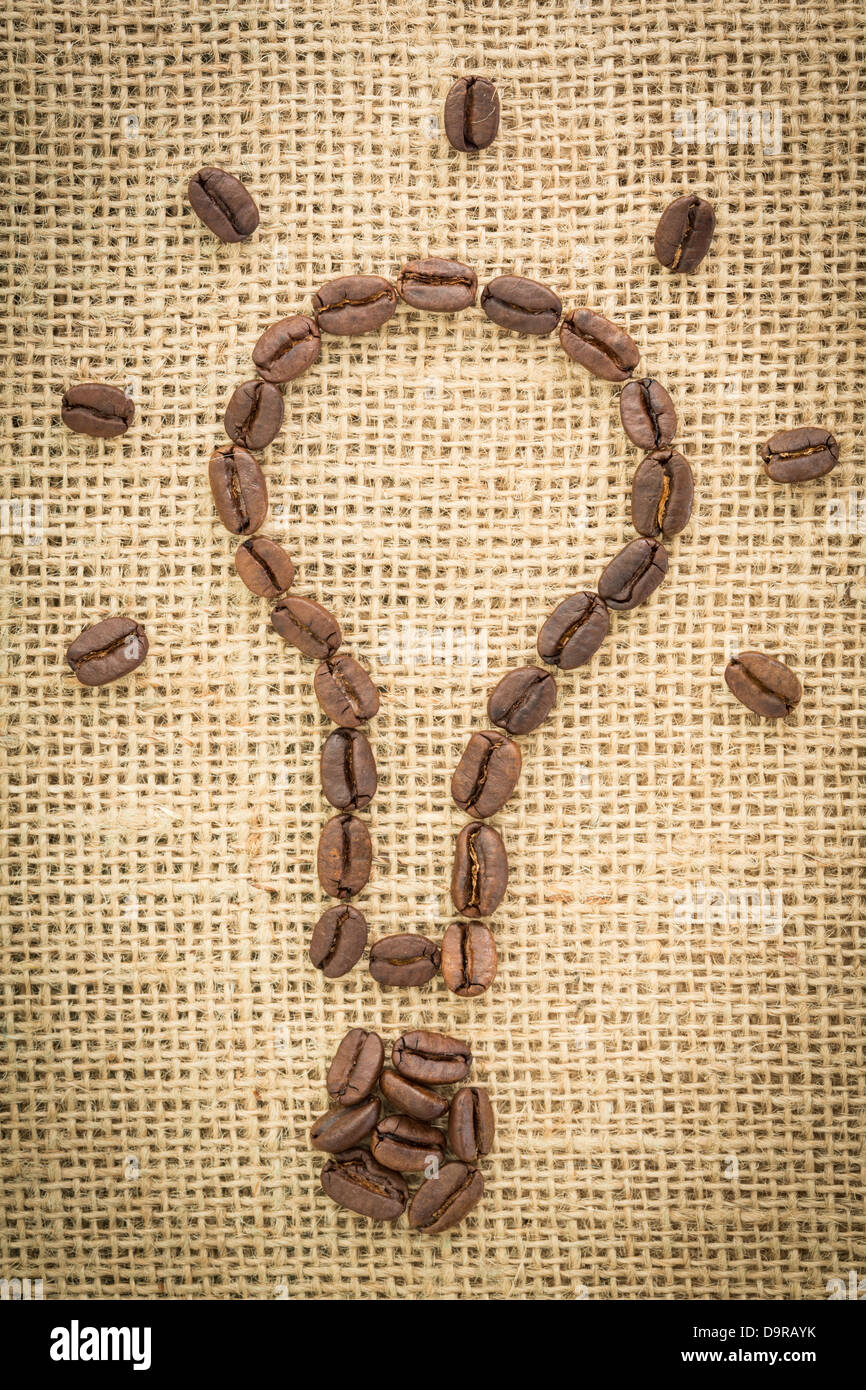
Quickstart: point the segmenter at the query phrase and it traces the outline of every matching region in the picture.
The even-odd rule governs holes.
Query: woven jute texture
[[[862,854],[856,713],[863,696],[863,345],[855,315],[862,18],[856,4],[500,0],[496,3],[41,3],[12,0],[1,35],[8,142],[3,235],[10,276],[3,326],[3,757],[8,834],[3,841],[3,1278],[42,1278],[45,1297],[823,1299],[829,1280],[866,1272],[863,1236]],[[555,716],[525,741],[520,791],[496,820],[510,851],[510,890],[494,921],[501,971],[487,996],[461,1002],[439,982],[417,991],[381,991],[365,966],[330,984],[307,961],[309,932],[324,904],[314,871],[316,840],[327,815],[317,763],[327,725],[312,695],[313,666],[268,629],[268,606],[242,588],[207,488],[206,466],[232,386],[252,376],[251,349],[265,324],[300,309],[327,278],[356,270],[395,276],[402,260],[452,253],[488,278],[523,272],[624,325],[675,399],[698,494],[691,527],[672,544],[669,579],[645,607],[618,618],[598,659],[559,681]],[[616,390],[569,363],[556,342],[501,332],[477,310],[447,319],[401,307],[381,335],[326,340],[322,362],[286,390],[286,425],[264,457],[272,504],[266,529],[299,564],[296,591],[327,603],[383,693],[372,731],[381,789],[366,818],[376,842],[372,883],[358,899],[372,933],[445,930],[452,839],[464,819],[449,800],[449,776],[499,674],[534,657],[538,623],[563,596],[596,583],[602,564],[630,537],[629,484],[639,456],[620,430]],[[423,1024],[469,1038],[499,1119],[484,1203],[465,1225],[438,1239],[366,1223],[325,1200],[307,1126],[324,1107],[326,1065],[345,1029],[362,1023],[389,1038]],[[151,654],[132,678],[97,691],[81,688],[64,667],[64,647],[85,624],[117,611],[145,622]],[[754,647],[788,660],[804,682],[803,704],[783,723],[760,722],[732,699],[722,680],[728,654]],[[241,176],[262,209],[250,241],[225,247],[195,220],[183,196],[189,174],[213,162]],[[705,265],[684,280],[660,270],[651,249],[659,211],[686,188],[713,200],[719,229]],[[772,431],[802,422],[834,429],[843,459],[831,477],[795,489],[769,483],[756,452]],[[442,102],[455,75],[490,74],[503,98],[500,137],[483,155],[457,155],[443,138]],[[138,415],[125,438],[101,444],[60,426],[62,388],[88,378],[129,385]]]

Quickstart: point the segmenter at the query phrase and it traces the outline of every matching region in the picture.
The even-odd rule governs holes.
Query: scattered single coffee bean
[[[486,1089],[479,1087],[466,1087],[457,1091],[452,1099],[449,1116],[448,1133],[450,1148],[457,1158],[466,1162],[474,1162],[492,1150],[495,1134],[495,1121],[493,1109]]]
[[[496,730],[489,730],[472,735],[452,777],[451,794],[457,805],[469,815],[481,819],[496,813],[508,801],[519,779],[522,758],[519,748],[512,740]]]
[[[371,1140],[371,1151],[377,1162],[390,1169],[402,1172],[424,1172],[431,1158],[438,1164],[444,1156],[446,1136],[444,1132],[410,1115],[396,1114],[381,1119],[376,1125]]]
[[[481,298],[481,307],[487,316],[499,326],[516,332],[541,336],[549,334],[558,324],[561,312],[561,302],[552,290],[530,279],[517,276],[502,276],[493,280],[484,288]]]
[[[338,728],[329,735],[323,746],[320,765],[322,788],[326,799],[340,811],[357,811],[369,805],[375,794],[377,786],[377,770],[371,747],[364,734],[353,728]]]
[[[495,979],[497,967],[497,955],[493,934],[485,924],[477,921],[454,921],[446,928],[441,949],[441,973],[447,988],[460,997],[472,998],[487,990]]]
[[[560,325],[560,343],[567,356],[601,379],[619,383],[628,379],[639,361],[639,351],[633,340],[626,332],[595,312],[587,309],[578,309],[571,312]]]
[[[402,267],[396,283],[397,290],[401,298],[412,307],[428,311],[452,313],[462,310],[474,304],[477,290],[477,276],[471,268],[458,262],[434,257],[410,262]]]
[[[295,571],[293,562],[279,544],[264,536],[254,536],[240,544],[235,554],[235,567],[240,578],[251,592],[265,598],[275,598],[289,589],[293,583]]]
[[[271,611],[271,625],[278,634],[308,657],[320,659],[327,658],[339,648],[342,638],[340,627],[331,614],[323,607],[311,599],[290,596],[279,601]]]
[[[208,471],[210,487],[220,520],[228,531],[236,535],[246,535],[257,531],[267,516],[268,500],[267,486],[263,472],[254,457],[244,448],[235,446],[215,450],[210,459]]]
[[[600,647],[609,630],[609,615],[606,605],[596,592],[582,591],[563,600],[553,611],[541,627],[537,641],[537,650],[542,660],[563,670],[572,670],[588,662]]]
[[[461,1162],[444,1164],[437,1176],[426,1180],[416,1191],[409,1206],[408,1217],[410,1226],[430,1235],[438,1234],[461,1222],[483,1197],[484,1181],[480,1171]]]
[[[776,719],[787,716],[801,701],[802,689],[799,679],[786,665],[760,652],[746,651],[740,653],[729,662],[724,673],[726,684],[736,698],[754,713],[765,718]]]
[[[428,1122],[440,1118],[448,1112],[449,1106],[448,1101],[431,1089],[417,1082],[410,1081],[394,1070],[386,1069],[380,1074],[379,1083],[382,1095],[402,1112]]]
[[[374,716],[379,708],[378,692],[366,670],[353,658],[347,654],[343,653],[325,660],[317,669],[314,678],[314,692],[323,712],[336,723],[345,728],[356,728]]]
[[[464,1079],[472,1065],[472,1054],[468,1044],[452,1037],[428,1030],[415,1030],[404,1033],[394,1044],[392,1050],[392,1063],[399,1074],[410,1080],[429,1085],[444,1085]]]
[[[403,1213],[408,1200],[408,1188],[405,1180],[397,1173],[380,1166],[367,1151],[359,1148],[348,1151],[326,1163],[321,1173],[321,1185],[327,1196],[340,1206],[373,1220],[393,1222]]]
[[[670,444],[676,432],[677,418],[671,397],[658,381],[650,378],[628,381],[620,394],[620,412],[623,429],[632,443],[648,451],[658,450]]]
[[[279,432],[283,418],[283,398],[278,388],[269,382],[257,379],[242,383],[233,392],[224,416],[225,431],[235,443],[248,450],[261,451],[270,444]]]
[[[393,285],[382,277],[367,275],[353,275],[336,279],[323,286],[313,297],[313,310],[320,331],[338,335],[359,335],[380,329],[394,315],[398,296]]]
[[[526,666],[509,672],[502,678],[490,694],[488,701],[488,715],[492,723],[503,728],[511,735],[522,735],[533,731],[543,723],[553,709],[556,698],[556,685],[552,676],[538,667]]]
[[[119,387],[99,383],[88,382],[74,384],[63,393],[61,405],[61,418],[65,426],[76,432],[99,438],[110,438],[124,434],[133,420],[135,409],[134,404]]]
[[[371,975],[378,983],[388,986],[415,987],[426,984],[437,973],[440,963],[440,952],[434,943],[422,935],[406,934],[396,934],[379,940],[373,944],[370,953],[369,966]]]
[[[66,649],[66,661],[79,682],[86,686],[101,686],[129,674],[142,664],[148,652],[148,643],[144,628],[129,617],[110,617],[85,628]]]
[[[248,191],[237,177],[219,168],[207,167],[198,171],[188,183],[188,200],[199,219],[225,243],[235,243],[251,235],[259,224],[259,213],[256,205]]]
[[[670,539],[681,532],[689,521],[693,504],[694,486],[691,468],[681,453],[671,449],[661,449],[645,456],[636,470],[632,484],[631,509],[633,523],[639,534],[646,537]]]
[[[629,543],[608,563],[599,580],[598,592],[608,607],[619,610],[629,610],[643,603],[661,584],[667,571],[668,559],[666,550],[660,542],[646,538],[638,538]]]
[[[500,100],[494,84],[487,78],[476,76],[460,77],[454,82],[447,95],[444,108],[444,125],[447,138],[454,149],[461,152],[474,152],[487,147],[493,142],[498,131],[500,116]]]
[[[464,827],[457,837],[451,883],[452,900],[457,911],[469,918],[489,917],[503,899],[508,880],[508,862],[504,844],[498,832],[487,824],[475,822]]]
[[[268,382],[277,384],[294,380],[321,358],[321,338],[319,328],[314,319],[305,315],[297,314],[278,321],[264,330],[253,350],[252,359],[261,376]]]
[[[680,273],[692,271],[698,266],[707,254],[713,237],[715,225],[715,214],[712,205],[706,200],[694,194],[686,194],[673,201],[662,214],[655,233],[654,246],[656,257],[663,266],[671,271]]]
[[[350,1106],[367,1097],[376,1085],[384,1062],[384,1047],[378,1035],[361,1028],[356,1028],[349,1031],[341,1041],[328,1072],[326,1084],[328,1094],[342,1106]]]
[[[312,1147],[325,1152],[337,1154],[355,1146],[373,1130],[379,1119],[381,1105],[378,1098],[370,1097],[353,1106],[341,1106],[318,1117],[309,1130]]]
[[[346,975],[357,963],[363,954],[367,941],[368,929],[365,917],[351,905],[340,904],[327,909],[320,917],[312,933],[309,950],[310,959],[314,967],[321,970],[325,978],[333,979]]]
[[[325,893],[344,901],[354,896],[363,889],[369,879],[372,860],[372,844],[367,826],[351,814],[340,814],[328,821],[322,831],[317,852],[317,870],[320,883]]]
[[[835,468],[839,457],[839,445],[833,435],[825,429],[817,427],[802,427],[777,433],[761,448],[761,456],[766,473],[773,481],[792,483],[812,480],[824,476]]]

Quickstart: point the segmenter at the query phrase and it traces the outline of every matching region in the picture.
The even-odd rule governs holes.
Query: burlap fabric
[[[10,836],[3,843],[5,1042],[2,1276],[43,1278],[45,1297],[824,1298],[828,1280],[866,1269],[863,1240],[862,897],[855,712],[863,692],[863,338],[857,334],[856,139],[862,32],[858,5],[505,0],[472,7],[439,3],[55,4],[13,0],[2,41],[10,137],[5,164],[10,295],[4,321],[4,738]],[[326,815],[316,767],[325,725],[312,697],[312,666],[268,630],[267,606],[242,588],[207,489],[206,464],[231,386],[252,375],[250,351],[263,325],[301,307],[328,277],[359,269],[393,276],[406,257],[453,252],[487,278],[514,269],[622,322],[674,396],[698,489],[693,525],[674,545],[668,582],[645,608],[619,618],[599,660],[560,682],[556,716],[527,741],[521,790],[498,820],[511,854],[511,890],[495,921],[501,973],[487,997],[462,1003],[443,989],[383,993],[363,969],[327,984],[305,957],[321,903],[313,855]],[[532,658],[539,620],[630,537],[629,484],[638,457],[619,427],[616,391],[569,364],[555,342],[501,333],[477,311],[440,319],[402,308],[380,337],[327,341],[322,363],[286,391],[286,427],[265,458],[273,503],[267,533],[283,539],[300,568],[297,590],[327,602],[380,685],[374,879],[359,900],[376,936],[411,928],[438,937],[449,919],[451,839],[463,820],[448,798],[449,775],[499,673]],[[470,1038],[500,1119],[484,1207],[462,1228],[438,1240],[368,1225],[323,1200],[306,1128],[323,1106],[326,1063],[346,1027],[363,1023],[392,1038],[409,1025],[435,1026]],[[148,663],[128,682],[83,690],[63,668],[64,647],[84,624],[116,610],[142,618],[152,639]],[[760,723],[734,702],[721,680],[727,654],[753,646],[788,659],[804,680],[803,705],[782,725]],[[196,222],[183,199],[188,174],[207,162],[234,169],[258,199],[262,226],[248,243],[226,248]],[[714,200],[719,230],[706,265],[683,282],[659,270],[651,251],[658,212],[686,187]],[[828,480],[794,489],[771,485],[755,461],[758,441],[801,421],[834,428],[845,460]],[[502,94],[501,136],[480,158],[454,154],[441,131],[442,100],[455,74],[491,74]],[[139,416],[122,442],[87,442],[58,423],[63,385],[92,377],[131,385]]]

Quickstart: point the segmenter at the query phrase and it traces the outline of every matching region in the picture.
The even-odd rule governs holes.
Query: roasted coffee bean
[[[269,382],[256,379],[243,383],[234,390],[224,416],[225,431],[235,443],[247,449],[257,451],[266,448],[279,432],[283,418],[283,398],[278,388]]]
[[[481,1172],[461,1162],[453,1162],[443,1166],[437,1176],[426,1180],[416,1191],[409,1206],[408,1218],[410,1226],[429,1235],[439,1234],[462,1221],[483,1197],[484,1182]]]
[[[314,967],[321,970],[326,979],[338,978],[350,971],[360,959],[366,946],[368,931],[365,916],[350,905],[337,905],[326,910],[319,919],[312,933],[308,955]]]
[[[819,478],[827,474],[835,468],[839,457],[839,445],[833,435],[825,429],[817,427],[803,427],[776,433],[761,449],[763,465],[769,477],[774,481],[793,483]]]
[[[694,194],[686,194],[675,200],[665,209],[657,225],[654,242],[655,254],[660,263],[670,271],[682,273],[694,270],[706,256],[712,240],[715,226],[715,215],[712,205],[706,200]]]
[[[280,600],[271,611],[271,625],[278,634],[308,657],[322,659],[334,653],[339,648],[342,638],[340,627],[331,614],[323,607],[311,599],[291,596]]]
[[[584,367],[594,375],[607,381],[620,382],[630,377],[639,360],[639,351],[633,340],[626,332],[595,312],[587,309],[578,309],[571,312],[560,325],[560,343],[567,356]]]
[[[492,1150],[495,1134],[495,1121],[493,1109],[487,1091],[481,1087],[469,1087],[458,1090],[453,1097],[449,1115],[448,1134],[450,1148],[457,1158],[467,1162],[474,1162]]]
[[[317,1118],[310,1130],[310,1141],[313,1147],[324,1152],[337,1154],[355,1146],[373,1130],[379,1118],[381,1107],[379,1098],[371,1097],[351,1107],[342,1106],[331,1110]]]
[[[78,680],[85,686],[101,686],[129,674],[142,664],[148,652],[148,643],[143,626],[128,617],[110,617],[84,629],[67,648],[66,660]]]
[[[618,610],[629,610],[644,602],[661,584],[667,571],[668,559],[666,550],[660,542],[646,538],[639,538],[629,543],[608,563],[599,580],[598,593],[609,607]]]
[[[258,530],[267,515],[268,501],[267,487],[264,475],[256,460],[246,449],[236,446],[215,450],[210,459],[208,472],[210,487],[220,520],[228,531],[236,535],[250,534]]]
[[[452,900],[457,910],[465,916],[475,918],[490,916],[502,900],[508,882],[508,862],[504,844],[498,832],[491,826],[478,822],[465,826],[457,836],[451,883]]]
[[[251,235],[259,224],[259,213],[255,203],[243,184],[233,175],[219,168],[208,167],[201,169],[188,183],[188,200],[202,222],[223,241],[229,243],[237,242]]]
[[[499,682],[490,694],[488,701],[488,715],[492,723],[503,728],[511,735],[527,734],[540,726],[552,711],[556,698],[556,686],[553,678],[550,674],[535,666],[528,666],[508,672]]]
[[[384,1062],[384,1048],[379,1036],[360,1027],[349,1031],[341,1041],[328,1072],[326,1084],[328,1095],[343,1106],[350,1106],[367,1097],[376,1085]]]
[[[324,742],[321,757],[321,779],[324,795],[333,806],[342,811],[355,811],[365,808],[374,797],[377,786],[377,774],[375,760],[368,740],[360,731],[349,728],[340,728],[333,731]]]
[[[671,449],[664,449],[645,455],[634,475],[631,499],[631,511],[633,523],[640,536],[669,539],[682,531],[689,521],[693,504],[694,486],[691,468],[681,453]]]
[[[498,93],[493,83],[487,78],[475,76],[457,78],[447,94],[444,110],[444,123],[446,135],[453,148],[461,152],[473,152],[488,147],[494,140],[498,131],[500,115],[500,105]]]
[[[384,1069],[379,1079],[380,1090],[385,1098],[402,1112],[428,1122],[441,1117],[447,1113],[449,1108],[448,1101],[426,1086],[403,1077],[396,1071]]]
[[[262,333],[253,350],[252,359],[261,376],[267,381],[273,383],[283,383],[295,379],[316,362],[321,357],[321,337],[317,323],[309,316],[297,314],[283,319],[271,325]]]
[[[239,576],[250,591],[265,598],[275,598],[289,589],[293,582],[295,570],[293,562],[280,545],[265,536],[254,536],[241,544],[235,554],[235,565]]]
[[[620,394],[620,412],[623,429],[632,443],[648,451],[658,450],[670,444],[676,432],[677,418],[673,403],[667,391],[653,378],[628,381]]]
[[[402,267],[396,283],[397,290],[403,300],[413,307],[427,311],[453,313],[474,305],[477,288],[477,277],[472,269],[458,262],[434,257],[410,262]]]
[[[738,700],[757,715],[772,719],[785,717],[798,705],[802,696],[802,688],[799,679],[786,665],[760,652],[746,651],[740,653],[729,662],[724,673],[726,684]]]
[[[314,692],[323,712],[336,723],[345,728],[356,728],[374,716],[380,707],[378,693],[367,671],[353,658],[346,653],[327,659],[317,668],[314,679]]]
[[[371,1151],[377,1162],[390,1169],[402,1172],[424,1172],[431,1158],[438,1163],[443,1158],[445,1149],[445,1136],[444,1132],[414,1117],[399,1114],[385,1117],[376,1124],[371,1141]]]
[[[134,417],[135,408],[133,403],[120,388],[110,385],[88,382],[74,384],[63,393],[61,405],[61,418],[64,425],[72,430],[92,437],[107,438],[119,436],[126,432]]]
[[[430,1085],[442,1085],[462,1080],[468,1073],[472,1063],[472,1055],[468,1044],[452,1037],[428,1030],[416,1030],[404,1033],[394,1044],[392,1050],[392,1062],[399,1074],[411,1080]]]
[[[330,1160],[324,1165],[321,1176],[321,1185],[327,1196],[337,1204],[362,1216],[379,1221],[394,1221],[403,1213],[408,1199],[408,1188],[405,1180],[398,1174],[379,1165],[367,1151],[359,1148],[347,1151],[338,1157]]]
[[[376,941],[370,950],[369,966],[372,977],[379,983],[386,986],[415,987],[428,983],[437,973],[440,963],[440,951],[433,942],[421,935],[409,934],[396,934]]]
[[[481,307],[487,316],[499,326],[520,333],[544,336],[553,331],[558,324],[562,307],[559,298],[547,287],[527,278],[516,276],[502,276],[493,280],[484,288],[481,298]]]
[[[512,740],[496,730],[489,730],[472,735],[452,777],[451,794],[457,805],[469,815],[481,819],[496,813],[509,799],[517,783],[521,768],[521,756],[519,748]]]
[[[372,860],[372,846],[369,832],[365,824],[351,814],[341,814],[328,821],[321,834],[317,852],[317,872],[324,893],[344,901],[354,896],[363,889],[369,879]]]
[[[394,314],[398,296],[393,285],[382,277],[366,275],[340,277],[323,286],[313,297],[313,310],[320,331],[338,335],[360,335],[380,329]]]
[[[493,934],[487,926],[477,921],[456,921],[449,924],[443,938],[441,950],[441,973],[447,988],[459,996],[469,998],[477,996],[488,989],[496,976],[497,956]]]
[[[605,604],[595,592],[582,591],[563,600],[553,611],[541,627],[537,641],[537,650],[542,660],[563,670],[572,670],[588,662],[597,652],[609,630],[609,614]]]

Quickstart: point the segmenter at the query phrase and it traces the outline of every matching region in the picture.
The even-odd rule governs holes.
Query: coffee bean
[[[449,924],[443,938],[441,952],[441,973],[447,988],[459,996],[469,998],[477,996],[488,989],[496,976],[497,956],[493,934],[487,926],[477,921],[456,921]]]
[[[219,168],[207,167],[200,170],[188,183],[188,200],[200,220],[224,242],[231,243],[239,241],[254,233],[259,221],[259,212],[251,196],[238,178]]]
[[[457,1158],[472,1163],[492,1150],[495,1134],[495,1117],[487,1091],[481,1087],[466,1087],[457,1091],[452,1100],[449,1116],[448,1133],[450,1148]]]
[[[472,1063],[472,1055],[468,1044],[452,1037],[428,1030],[416,1030],[403,1033],[392,1046],[392,1062],[399,1074],[410,1080],[430,1085],[443,1085],[462,1080],[467,1075]]]
[[[409,1206],[408,1218],[410,1226],[429,1235],[439,1234],[462,1221],[483,1197],[484,1181],[480,1171],[461,1162],[453,1162],[443,1166],[436,1177],[426,1180],[416,1191]]]
[[[444,123],[446,135],[453,148],[461,152],[474,152],[487,147],[493,142],[498,131],[500,115],[499,96],[493,83],[487,78],[475,76],[458,78],[447,93],[444,109]]]
[[[402,1172],[424,1172],[432,1158],[438,1164],[445,1154],[445,1134],[440,1130],[412,1116],[398,1114],[385,1117],[376,1124],[371,1141],[371,1151],[377,1162],[390,1169]]]
[[[694,492],[693,476],[689,464],[680,452],[670,449],[663,449],[645,455],[634,475],[631,499],[632,522],[641,536],[670,538],[681,532],[687,524],[691,514]]]
[[[637,446],[649,451],[660,449],[669,445],[675,435],[677,424],[676,412],[669,394],[659,382],[650,378],[628,381],[620,394],[620,412],[623,429],[630,440]]]
[[[348,973],[360,959],[366,946],[368,931],[367,923],[362,913],[348,905],[338,905],[327,909],[320,917],[312,933],[308,955],[314,967],[321,970],[325,978],[334,979]]]
[[[657,541],[641,537],[629,543],[608,563],[599,580],[598,592],[609,608],[620,610],[629,610],[644,602],[661,584],[667,571],[668,557],[664,546]]]
[[[763,465],[769,477],[774,481],[793,483],[821,478],[835,468],[839,457],[839,445],[833,435],[825,429],[817,427],[803,427],[776,433],[761,449]]]
[[[250,591],[265,598],[275,598],[289,589],[293,583],[295,568],[289,556],[275,541],[263,536],[254,536],[241,544],[235,553],[235,566],[239,576]]]
[[[562,307],[559,298],[547,287],[527,278],[515,276],[502,276],[493,280],[484,288],[481,298],[481,307],[487,316],[499,326],[520,333],[544,336],[553,331],[558,324]]]
[[[311,599],[291,596],[280,600],[271,611],[271,625],[278,634],[308,657],[322,659],[332,654],[339,648],[342,638],[340,627],[331,614],[323,607]]]
[[[257,531],[267,515],[268,501],[267,487],[264,475],[256,460],[246,449],[236,446],[215,450],[210,459],[208,472],[210,487],[219,517],[225,528],[234,535],[245,535]]]
[[[481,819],[496,813],[508,800],[515,788],[521,769],[521,756],[519,748],[512,740],[498,731],[490,730],[472,735],[453,775],[451,785],[451,795],[458,806],[471,816]]]
[[[448,1101],[427,1087],[402,1077],[398,1072],[386,1068],[381,1074],[379,1082],[382,1095],[402,1112],[428,1122],[441,1117],[449,1111]]]
[[[740,653],[729,662],[724,673],[726,684],[738,700],[757,715],[772,719],[785,717],[798,705],[802,696],[802,688],[799,679],[786,665],[759,652],[747,651]]]
[[[440,963],[440,952],[434,943],[421,935],[405,934],[396,934],[376,941],[371,948],[369,963],[370,973],[378,983],[388,986],[416,987],[426,984],[437,973]]]
[[[349,1031],[341,1041],[328,1072],[326,1085],[329,1096],[343,1106],[353,1105],[370,1094],[376,1085],[384,1060],[384,1048],[379,1036],[360,1027]]]
[[[148,652],[148,642],[143,626],[128,617],[110,617],[85,628],[66,649],[66,660],[77,679],[85,686],[101,686],[129,674],[142,664]]]
[[[377,786],[377,774],[375,760],[368,740],[360,731],[349,728],[340,728],[333,731],[326,740],[321,753],[321,779],[324,795],[333,806],[342,811],[355,811],[365,808],[374,797]]]
[[[379,1221],[394,1221],[403,1213],[408,1199],[408,1188],[405,1180],[398,1174],[379,1165],[367,1151],[360,1148],[348,1151],[324,1164],[321,1176],[321,1185],[327,1196],[337,1204],[362,1216]]]
[[[371,1097],[353,1106],[341,1106],[318,1117],[310,1129],[310,1141],[313,1147],[321,1151],[337,1154],[355,1146],[373,1130],[379,1118],[381,1107],[379,1098]]]
[[[595,312],[587,309],[578,309],[571,312],[563,321],[560,328],[560,343],[567,356],[601,379],[614,382],[626,381],[639,362],[639,351],[633,340],[626,332]]]
[[[295,379],[316,362],[321,357],[321,338],[319,329],[314,319],[308,316],[298,314],[283,319],[271,325],[262,333],[252,352],[252,359],[261,376],[267,381],[273,383],[283,383]]]
[[[61,417],[64,425],[72,430],[92,437],[109,438],[124,434],[133,420],[135,408],[133,403],[119,387],[97,383],[88,382],[74,384],[63,393],[61,405]]]
[[[572,670],[588,662],[597,652],[609,630],[609,614],[605,604],[595,592],[582,591],[565,599],[553,610],[540,629],[537,641],[537,650],[542,660],[563,670]]]
[[[392,317],[396,309],[397,295],[394,286],[382,277],[366,275],[340,277],[323,286],[313,297],[313,310],[320,331],[340,335],[358,335],[378,330]]]
[[[457,836],[451,883],[452,900],[457,910],[465,916],[475,918],[490,916],[502,900],[508,882],[508,862],[504,844],[498,832],[491,826],[475,822],[465,826]]]
[[[317,854],[317,871],[322,888],[328,895],[345,901],[360,892],[369,880],[372,858],[372,846],[369,832],[365,824],[351,814],[341,814],[328,821],[321,834]]]
[[[695,194],[686,194],[673,201],[662,214],[657,226],[654,242],[655,254],[660,263],[670,271],[682,273],[694,270],[706,256],[712,240],[715,226],[715,216],[712,204]]]
[[[404,301],[413,307],[427,311],[453,313],[474,305],[477,288],[477,277],[472,269],[458,262],[434,257],[410,262],[403,266],[399,274],[396,285],[399,294]]]
[[[488,701],[488,715],[492,723],[503,728],[511,735],[527,734],[540,726],[549,715],[554,706],[556,698],[556,686],[553,678],[550,674],[535,666],[526,666],[509,672],[502,678],[490,694]]]
[[[323,712],[336,723],[346,728],[356,728],[374,716],[380,707],[378,693],[366,670],[353,658],[347,654],[342,653],[325,661],[317,668],[314,679],[314,692]]]
[[[257,451],[266,448],[279,432],[283,418],[283,398],[277,387],[268,382],[257,379],[245,382],[236,388],[231,397],[223,419],[226,432],[235,443],[247,449]]]

